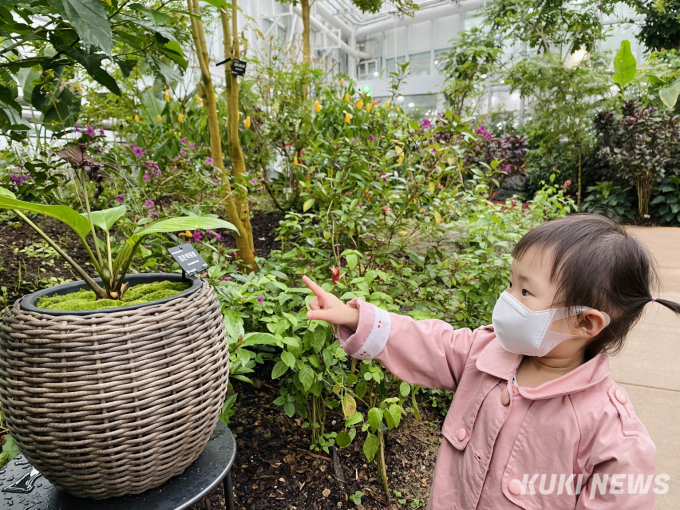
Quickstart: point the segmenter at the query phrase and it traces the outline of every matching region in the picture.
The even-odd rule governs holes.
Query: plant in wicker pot
[[[156,221],[136,230],[113,257],[108,231],[125,213],[125,206],[101,211],[91,211],[87,199],[85,176],[97,162],[87,157],[81,147],[81,160],[71,161],[76,188],[84,191],[86,211],[82,214],[64,205],[47,206],[20,201],[9,191],[0,187],[0,208],[10,209],[37,231],[74,269],[84,281],[57,286],[24,297],[4,310],[0,331],[0,399],[6,424],[25,457],[55,486],[81,497],[99,499],[146,491],[183,472],[201,453],[216,424],[226,398],[229,367],[229,357],[220,305],[209,285],[195,277],[168,274],[126,275],[139,244],[148,235],[181,230],[235,228],[229,223],[214,217],[179,217]],[[54,217],[70,226],[83,243],[100,278],[93,278],[21,211],[30,211]],[[94,309],[58,310],[40,308],[40,297],[84,292],[89,286]],[[158,282],[179,292],[173,295],[161,294],[162,299],[128,299],[139,285]],[[105,242],[97,239],[95,226],[104,234]],[[86,237],[92,236],[93,251]]]

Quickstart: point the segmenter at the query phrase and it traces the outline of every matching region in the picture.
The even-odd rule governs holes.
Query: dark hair
[[[655,301],[680,315],[680,305],[669,300],[653,298],[652,289],[657,288],[658,278],[650,255],[641,243],[626,232],[624,228],[606,217],[592,214],[576,214],[547,222],[533,229],[520,239],[513,251],[513,257],[520,259],[531,249],[537,248],[551,251],[554,257],[550,279],[559,283],[555,301],[564,307],[587,306],[610,314],[611,322],[587,347],[586,357],[591,358],[601,351],[613,354],[622,348],[627,334],[639,319],[645,304]]]

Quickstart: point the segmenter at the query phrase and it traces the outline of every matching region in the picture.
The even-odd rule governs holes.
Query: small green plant
[[[357,490],[354,494],[350,495],[349,498],[354,504],[358,506],[362,504],[361,497],[362,499],[363,493],[363,492]]]
[[[63,148],[58,154],[71,165],[73,172],[73,184],[84,205],[85,212],[81,214],[67,205],[45,205],[17,200],[15,194],[0,186],[0,208],[11,210],[38,233],[56,253],[66,260],[95,293],[97,299],[121,299],[127,288],[125,277],[140,245],[148,235],[162,233],[201,229],[236,229],[231,223],[212,216],[189,216],[163,219],[140,226],[132,232],[115,255],[112,251],[110,231],[114,224],[126,214],[126,205],[98,211],[91,211],[89,197],[89,179],[98,179],[104,171],[104,163],[95,160],[86,153],[86,143]],[[98,283],[39,227],[28,218],[22,211],[29,211],[52,217],[64,223],[74,231],[89,255],[92,264],[102,280],[102,286]],[[104,235],[104,241],[100,240],[95,230],[96,226]],[[87,239],[88,235],[92,237],[93,251]]]
[[[662,223],[674,225],[680,224],[680,177],[674,176],[667,176],[661,182],[654,192],[655,196],[650,203],[654,216],[660,218]]]

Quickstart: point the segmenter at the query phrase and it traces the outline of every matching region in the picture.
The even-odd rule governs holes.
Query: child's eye
[[[528,290],[524,289],[522,289],[522,295],[526,297],[532,295]]]
[[[512,288],[513,287],[512,282],[509,282],[509,288]]]

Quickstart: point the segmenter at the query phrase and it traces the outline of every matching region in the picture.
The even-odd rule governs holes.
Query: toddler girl
[[[625,390],[610,378],[608,355],[618,351],[647,303],[656,302],[680,314],[680,305],[651,296],[650,289],[655,280],[649,257],[642,245],[609,219],[593,215],[575,215],[547,222],[526,234],[515,247],[508,289],[500,296],[493,311],[493,325],[474,330],[456,329],[441,320],[417,320],[387,312],[357,298],[346,304],[305,277],[304,281],[314,293],[307,317],[339,325],[338,336],[342,346],[353,358],[377,360],[397,377],[412,384],[456,391],[442,429],[443,439],[436,465],[429,503],[431,510],[517,509],[536,510],[653,510],[655,488],[667,485],[655,479],[655,446],[636,415]]]

